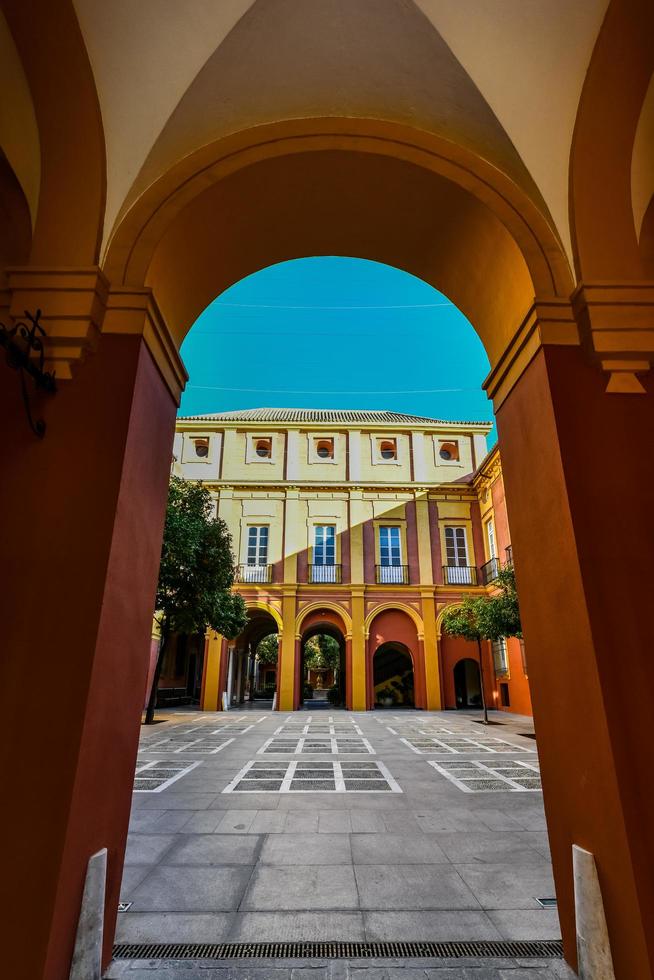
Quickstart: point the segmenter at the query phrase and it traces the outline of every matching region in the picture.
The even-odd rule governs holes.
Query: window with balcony
[[[377,569],[377,581],[382,584],[407,584],[407,566],[402,564],[402,553],[401,530],[399,526],[379,526],[379,557],[380,563]]]
[[[318,583],[334,583],[339,581],[340,566],[336,565],[336,530],[335,525],[316,525],[314,529],[313,563],[310,570],[311,582]]]
[[[447,564],[444,568],[446,585],[469,585],[476,584],[476,570],[468,564],[468,557],[466,531],[465,526],[446,526],[445,531],[446,559]]]
[[[269,535],[269,527],[265,525],[253,526],[248,527],[246,553],[246,563],[241,566],[240,573],[241,580],[245,582],[266,582],[269,578],[268,551]]]
[[[492,650],[494,666],[496,676],[502,676],[509,673],[507,645],[505,637],[492,642]]]
[[[488,550],[489,558],[493,559],[498,557],[497,556],[494,522],[492,518],[486,523],[486,530]]]

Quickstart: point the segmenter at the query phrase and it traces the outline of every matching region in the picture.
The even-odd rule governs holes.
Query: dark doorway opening
[[[467,658],[459,661],[454,668],[454,681],[456,705],[457,709],[470,708],[482,708],[480,673],[478,663],[474,660]]]
[[[299,707],[311,710],[328,707],[346,707],[346,697],[345,640],[340,630],[331,624],[323,623],[302,634],[298,682],[299,696]]]
[[[410,652],[404,645],[399,643],[390,642],[381,645],[375,652],[373,659],[373,677],[374,703],[375,707],[415,707],[415,688],[413,662]]]

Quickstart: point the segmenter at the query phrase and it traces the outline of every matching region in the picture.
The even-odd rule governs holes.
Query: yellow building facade
[[[245,599],[251,621],[241,637],[229,641],[213,634],[207,641],[201,679],[201,704],[210,711],[244,702],[262,684],[254,654],[260,638],[273,632],[279,635],[279,657],[274,679],[277,708],[288,711],[300,706],[305,692],[304,645],[317,632],[335,637],[341,652],[338,690],[331,692],[335,702],[354,710],[367,710],[380,703],[412,704],[419,708],[472,707],[481,702],[475,655],[464,642],[440,637],[440,618],[445,607],[489,588],[495,570],[505,561],[509,540],[503,492],[488,489],[502,484],[498,452],[487,453],[486,439],[491,426],[484,422],[449,422],[384,411],[257,409],[177,419],[174,472],[186,479],[201,480],[215,499],[216,513],[229,527],[238,570],[236,587]],[[489,653],[486,698],[498,706],[502,669]],[[467,659],[474,674],[455,680],[456,664]],[[447,649],[454,641],[460,645],[453,655]]]

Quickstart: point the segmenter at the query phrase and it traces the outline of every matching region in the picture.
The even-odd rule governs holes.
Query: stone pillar
[[[114,930],[148,666],[153,611],[172,449],[176,404],[184,374],[176,355],[160,366],[157,333],[162,326],[153,304],[139,295],[140,311],[118,330],[107,312],[97,337],[107,285],[99,274],[71,283],[71,273],[62,273],[58,290],[51,272],[41,280],[34,271],[15,277],[14,308],[45,310],[44,324],[54,323],[57,341],[53,352],[62,379],[58,392],[41,407],[48,428],[42,440],[35,439],[26,422],[18,385],[0,384],[0,414],[4,431],[0,484],[0,535],[3,558],[2,664],[0,668],[0,704],[6,731],[3,805],[4,839],[11,842],[4,856],[3,880],[12,897],[3,922],[11,941],[4,952],[3,968],[8,977],[57,980],[69,974],[89,857],[106,847],[108,852],[103,963],[108,964]],[[18,758],[29,759],[29,765],[13,765]]]
[[[207,711],[218,711],[221,707],[221,694],[219,685],[221,672],[221,656],[223,645],[223,637],[214,631],[209,631],[205,643],[205,655],[203,673],[202,700],[201,709]]]
[[[296,610],[296,593],[284,594],[282,600],[282,614],[283,626],[279,648],[279,657],[277,674],[278,710],[291,711],[295,709],[296,687],[296,646],[295,642],[296,632],[295,628]]]
[[[651,740],[648,735],[654,677],[651,595],[654,548],[651,493],[654,482],[654,382],[646,358],[628,357],[629,349],[646,346],[646,320],[651,338],[654,316],[644,308],[607,310],[606,305],[597,317],[588,309],[579,321],[588,342],[581,348],[570,325],[556,324],[555,337],[538,317],[531,329],[531,342],[540,333],[526,363],[493,374],[490,387],[494,389],[512,543],[524,630],[530,657],[530,682],[542,770],[544,795],[566,959],[576,963],[572,848],[575,844],[594,854],[617,980],[654,977],[654,796],[651,791]],[[612,356],[594,364],[592,350],[612,348]],[[591,337],[593,322],[604,328]]]

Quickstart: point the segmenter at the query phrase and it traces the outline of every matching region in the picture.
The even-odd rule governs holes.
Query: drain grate
[[[114,959],[207,959],[212,960],[235,959],[276,959],[317,958],[321,959],[410,958],[562,958],[562,942],[555,940],[528,941],[492,940],[487,941],[417,942],[288,942],[234,943],[158,943],[140,944],[122,943],[114,945],[113,954]]]

